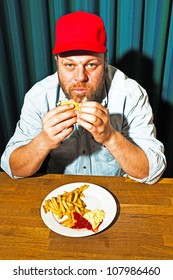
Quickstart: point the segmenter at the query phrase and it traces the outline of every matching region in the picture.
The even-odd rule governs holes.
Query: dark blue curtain
[[[172,77],[173,69],[173,4],[171,0],[57,0],[1,0],[0,5],[0,51],[1,55],[0,64],[0,142],[0,153],[1,155],[8,140],[13,134],[17,120],[18,120],[25,93],[34,83],[55,71],[55,64],[51,51],[54,44],[54,33],[56,20],[61,16],[72,11],[81,10],[92,12],[101,16],[104,20],[108,38],[108,62],[124,71],[128,76],[137,80],[147,90],[153,110],[154,114],[158,137],[165,145],[168,164],[164,176],[169,178],[173,176],[173,106],[173,81]]]

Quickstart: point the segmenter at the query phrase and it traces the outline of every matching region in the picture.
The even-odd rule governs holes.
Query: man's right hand
[[[74,128],[73,126],[77,121],[77,115],[74,109],[74,105],[72,104],[67,104],[65,105],[59,106],[49,111],[43,119],[42,124],[42,131],[40,136],[41,136],[46,148],[51,150],[59,146],[61,142],[62,141],[72,132]]]
[[[13,176],[25,177],[33,175],[34,173],[38,171],[44,160],[51,150],[59,146],[62,141],[73,131],[73,126],[77,121],[77,115],[74,109],[73,111],[74,106],[72,103],[67,105],[59,106],[49,111],[43,119],[42,124],[42,129],[41,133],[31,140],[28,144],[21,146],[17,148],[11,153],[10,160],[10,165]]]

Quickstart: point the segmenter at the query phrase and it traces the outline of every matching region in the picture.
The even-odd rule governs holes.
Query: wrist
[[[45,137],[42,132],[34,139],[37,140],[37,144],[38,150],[39,150],[41,154],[46,154],[44,155],[50,154],[48,153],[52,150],[49,146],[45,138]]]
[[[114,148],[115,148],[116,144],[116,137],[117,131],[113,130],[112,130],[108,137],[106,138],[102,144],[110,151]]]

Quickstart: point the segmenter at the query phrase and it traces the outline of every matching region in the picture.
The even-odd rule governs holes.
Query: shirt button
[[[86,166],[83,166],[83,169],[86,169]]]

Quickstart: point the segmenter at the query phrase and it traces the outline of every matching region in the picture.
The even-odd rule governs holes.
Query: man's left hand
[[[88,101],[90,102],[85,102],[81,104],[81,109],[78,113],[77,119],[77,123],[79,124],[91,133],[96,141],[103,144],[108,141],[112,134],[114,130],[110,123],[110,119],[109,114],[107,109],[97,102],[93,101]]]

